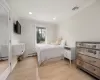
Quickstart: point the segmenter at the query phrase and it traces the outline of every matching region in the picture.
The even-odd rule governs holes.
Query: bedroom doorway
[[[10,71],[9,69],[10,65],[9,66],[10,60],[10,55],[9,57],[10,53],[10,39],[11,41],[10,36],[10,32],[9,28],[10,30],[9,21],[10,21],[9,18],[9,13],[5,6],[1,4],[1,1],[0,3],[0,80],[1,80],[1,78],[4,79],[6,79],[2,77],[6,77],[6,74],[7,76]],[[5,73],[5,75],[2,74]]]
[[[42,44],[46,43],[46,28],[44,27],[36,27],[36,43],[38,44]]]

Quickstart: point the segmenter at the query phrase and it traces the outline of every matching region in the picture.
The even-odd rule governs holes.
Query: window
[[[46,36],[46,28],[42,27],[36,27],[37,31],[36,30],[37,39],[37,43],[45,43],[45,42],[46,38],[45,40]]]

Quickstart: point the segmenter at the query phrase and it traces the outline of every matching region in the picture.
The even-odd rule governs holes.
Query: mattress
[[[63,55],[65,51],[63,46],[57,45],[43,44],[37,44],[36,46],[36,50],[38,58],[38,63],[39,65],[46,60],[53,58],[59,57],[63,56]]]

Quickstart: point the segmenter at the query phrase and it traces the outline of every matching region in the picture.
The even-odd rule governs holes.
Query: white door
[[[9,57],[11,50],[11,45],[10,47],[11,41],[11,36],[10,38],[11,34],[10,36],[11,31],[10,33],[9,22],[9,9],[8,11],[5,5],[6,4],[0,1],[0,80],[5,80],[9,74],[10,72],[10,55]]]

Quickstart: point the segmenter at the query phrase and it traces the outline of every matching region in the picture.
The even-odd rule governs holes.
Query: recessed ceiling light
[[[29,14],[32,14],[32,12],[29,12]]]
[[[56,20],[56,17],[54,17],[53,20]]]

